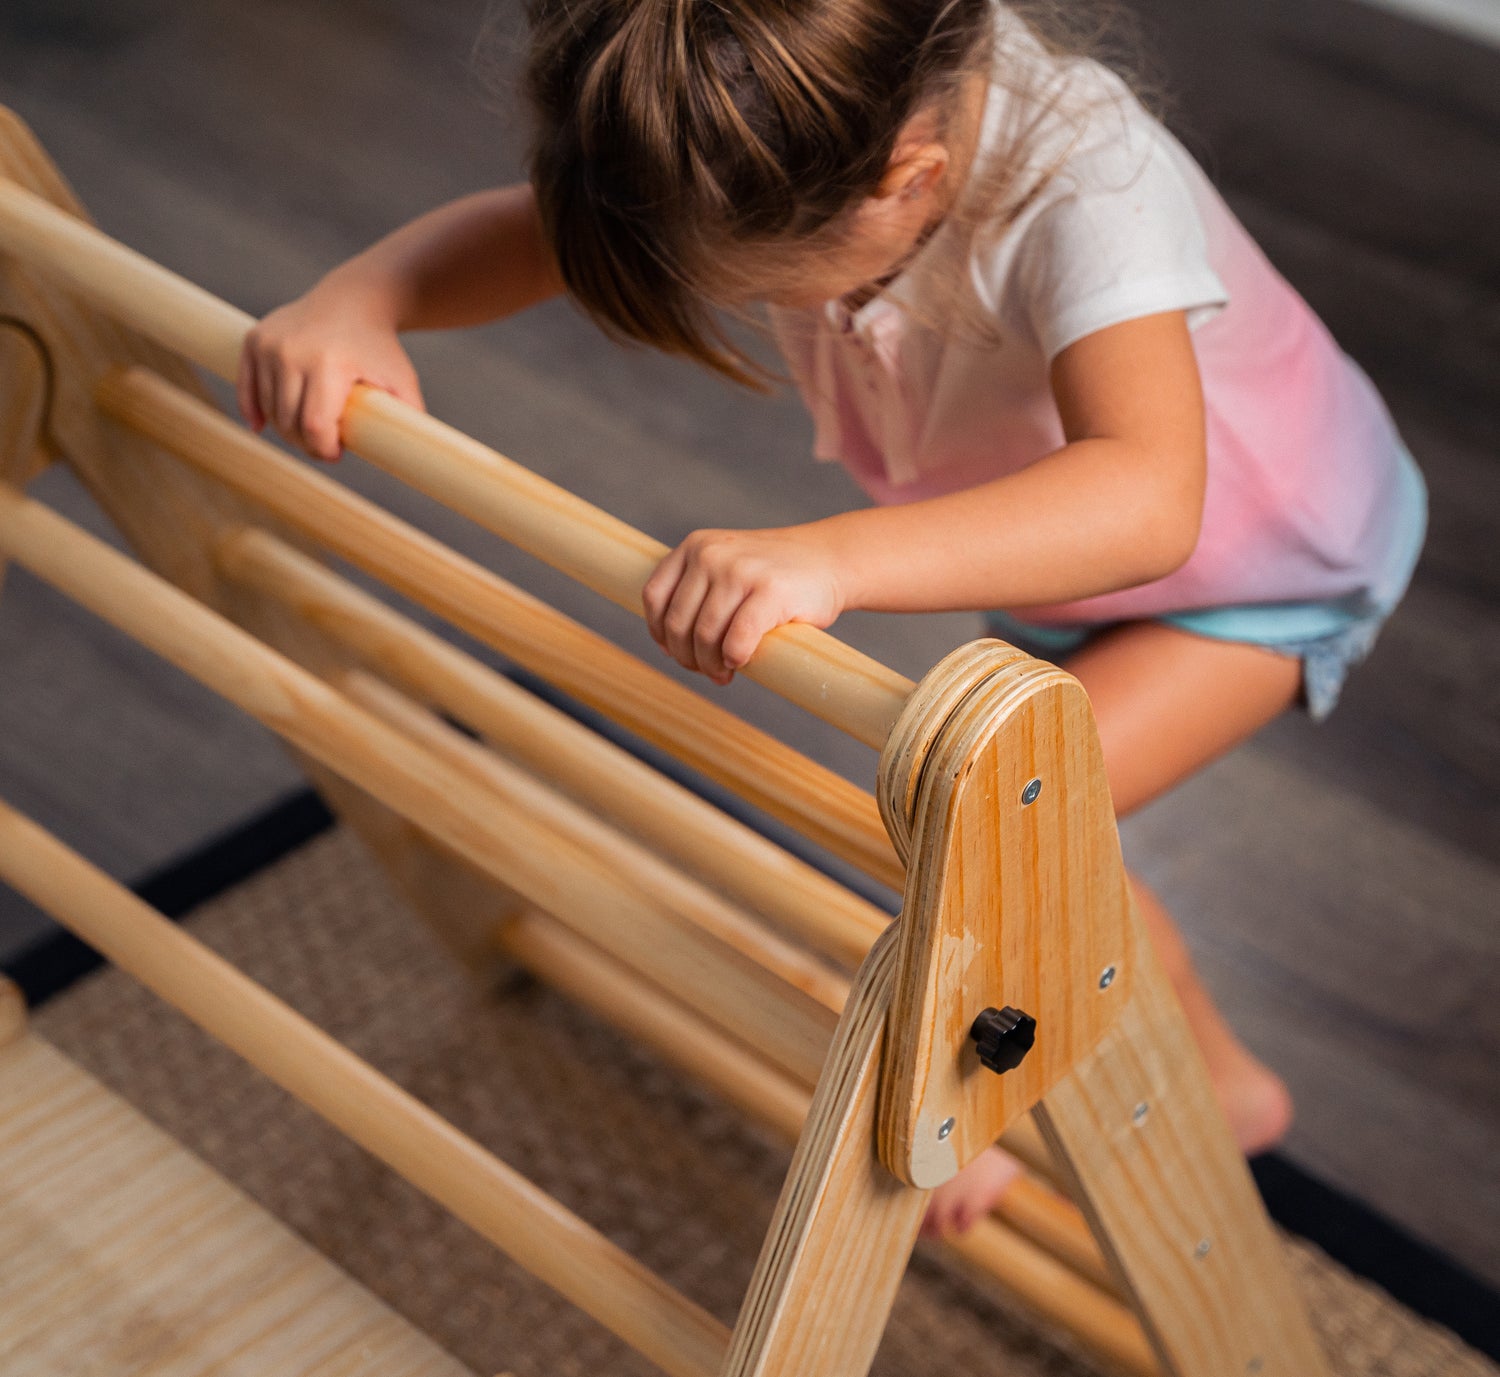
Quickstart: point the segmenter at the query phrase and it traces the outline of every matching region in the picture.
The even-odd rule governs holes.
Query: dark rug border
[[[1311,1241],[1343,1266],[1380,1287],[1409,1309],[1449,1329],[1471,1347],[1500,1362],[1500,1294],[1462,1267],[1355,1198],[1319,1180],[1278,1153],[1266,1153],[1251,1161],[1251,1171],[1271,1216],[1285,1228]],[[175,920],[301,847],[333,826],[335,819],[313,790],[295,792],[255,817],[132,886],[136,895]],[[31,1008],[41,1005],[105,963],[102,957],[72,934],[61,933],[36,942],[5,966],[5,974],[22,989]]]
[[[130,886],[135,894],[167,917],[178,921],[198,906],[241,883],[332,827],[336,820],[315,792],[307,788],[289,795],[246,822],[231,829]],[[28,946],[4,964],[2,972],[22,990],[29,1008],[38,1007],[106,963],[98,952],[68,931],[60,930]]]

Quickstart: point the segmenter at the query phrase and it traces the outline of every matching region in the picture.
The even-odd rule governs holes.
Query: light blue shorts
[[[1349,671],[1371,653],[1383,625],[1407,588],[1425,537],[1427,512],[1425,486],[1413,459],[1403,451],[1401,528],[1384,586],[1373,596],[1366,594],[1341,600],[1233,605],[1161,614],[1152,619],[1212,639],[1254,644],[1302,660],[1303,704],[1312,719],[1322,721],[1333,710]],[[987,612],[985,621],[992,634],[1044,659],[1063,660],[1114,623],[1087,623],[1047,626],[1028,623],[1007,612]]]

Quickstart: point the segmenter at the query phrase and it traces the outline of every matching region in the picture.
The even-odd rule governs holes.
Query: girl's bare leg
[[[1300,686],[1300,663],[1293,658],[1243,643],[1214,641],[1159,623],[1145,622],[1119,627],[1086,646],[1066,666],[1083,683],[1093,705],[1117,815],[1125,817],[1254,734],[1294,702]],[[1131,876],[1138,905],[1203,1053],[1222,1105],[1239,1142],[1247,1154],[1266,1149],[1282,1139],[1291,1121],[1291,1099],[1282,1081],[1251,1054],[1228,1027],[1195,970],[1184,941],[1164,907],[1138,878]]]
[[[1248,738],[1294,702],[1300,686],[1299,661],[1243,643],[1213,641],[1155,622],[1125,624],[1095,639],[1065,665],[1084,685],[1093,706],[1117,816],[1126,816]],[[1180,932],[1148,886],[1130,876],[1137,904],[1203,1053],[1220,1102],[1242,1149],[1249,1154],[1271,1147],[1283,1137],[1292,1119],[1292,1102],[1284,1083],[1249,1051],[1228,1026],[1198,976]],[[1000,1169],[1001,1151],[994,1148],[934,1194],[924,1232],[935,1233],[963,1227],[986,1212],[1014,1174]]]

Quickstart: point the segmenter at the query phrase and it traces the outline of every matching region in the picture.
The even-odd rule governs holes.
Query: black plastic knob
[[[1000,1075],[1019,1066],[1036,1041],[1037,1020],[1022,1011],[1007,1006],[1002,1009],[986,1008],[974,1021],[969,1034],[976,1042],[979,1058],[985,1067]]]

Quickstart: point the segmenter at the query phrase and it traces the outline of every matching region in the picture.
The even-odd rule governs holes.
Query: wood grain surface
[[[97,396],[104,411],[242,495],[323,548],[337,554],[727,787],[880,880],[900,886],[901,874],[870,794],[703,698],[542,602],[258,439],[214,408],[145,370],[127,370],[102,379]]]
[[[919,685],[883,756],[880,799],[898,848],[910,854],[908,885],[901,926],[901,960],[881,1094],[881,1152],[889,1168],[903,1179],[928,1188],[941,1184],[985,1150],[1088,1053],[1116,1017],[1133,977],[1133,952],[1125,917],[1125,878],[1103,762],[1086,697],[1076,680],[992,640],[964,647],[941,662]],[[1017,1067],[997,1076],[980,1063],[970,1029],[982,1011],[1010,1006],[1036,1020],[1036,1044]]]
[[[570,1211],[245,975],[8,806],[0,804],[0,875],[119,966],[533,1273],[644,1353],[672,1377],[707,1377],[716,1372],[728,1336],[715,1320]]]
[[[350,396],[340,428],[350,447],[388,471],[633,612],[641,612],[640,589],[668,547],[467,435],[387,394],[361,385]],[[232,383],[236,375],[241,344],[254,318],[112,239],[18,181],[0,182],[0,246],[121,323]],[[910,681],[816,628],[792,623],[769,634],[743,673],[877,749],[881,746],[911,687]],[[23,142],[28,133],[8,111],[10,141]]]
[[[52,1047],[33,1035],[0,1050],[0,1365],[10,1377],[55,1377],[64,1373],[136,1377],[167,1372],[182,1377],[473,1377],[464,1367]]]
[[[1220,1109],[1200,1053],[1138,917],[1132,910],[1136,975],[1118,1018],[1098,1046],[1044,1097],[1034,1117],[1077,1184],[1077,1196],[1102,1246],[1123,1278],[1166,1372],[1178,1377],[1242,1373],[1273,1377],[1314,1377],[1329,1370],[1293,1282],[1283,1248]]]
[[[882,1167],[877,1153],[875,1129],[881,1054],[894,974],[897,933],[893,930],[881,937],[862,967],[830,1052],[732,1339],[722,1377],[855,1377],[868,1371],[925,1211],[927,1193],[899,1182]]]

